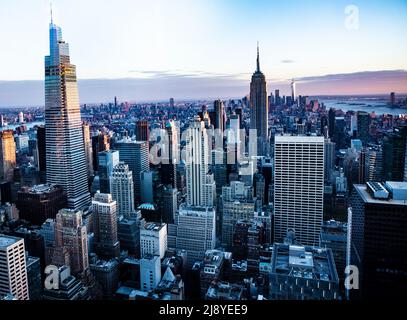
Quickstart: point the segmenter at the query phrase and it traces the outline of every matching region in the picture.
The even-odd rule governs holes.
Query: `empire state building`
[[[50,37],[50,55],[45,57],[45,119],[46,141],[46,177],[48,183],[61,185],[67,194],[68,200],[68,207],[72,209],[80,209],[90,205],[91,201],[88,190],[86,158],[85,154],[76,74],[76,67],[70,63],[69,50],[69,45],[63,41],[60,27],[54,24],[51,17],[49,33]]]
[[[250,87],[250,117],[251,129],[257,129],[257,155],[265,155],[268,151],[268,109],[266,81],[265,75],[260,71],[259,48],[257,46],[257,68],[255,72],[252,76]]]

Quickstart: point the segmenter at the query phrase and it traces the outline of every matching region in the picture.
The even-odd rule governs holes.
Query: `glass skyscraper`
[[[51,21],[50,26],[50,55],[45,57],[45,116],[46,138],[46,164],[47,182],[60,185],[65,189],[68,197],[68,207],[74,209],[90,206],[91,200],[88,190],[86,158],[83,137],[77,82],[76,73],[76,67],[70,63],[69,50],[68,44],[63,41],[61,29]]]

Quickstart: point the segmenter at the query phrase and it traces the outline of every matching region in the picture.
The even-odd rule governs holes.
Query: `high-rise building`
[[[187,250],[187,263],[188,267],[192,267],[195,262],[202,260],[206,251],[214,249],[216,244],[216,213],[213,207],[189,207],[185,205],[181,205],[176,220],[177,227],[176,248],[180,250]]]
[[[383,154],[381,146],[372,146],[374,147],[369,147],[366,151],[366,166],[365,164],[366,172],[366,180],[369,181],[382,181]]]
[[[18,121],[20,124],[24,123],[24,116],[23,112],[19,112],[18,115]]]
[[[146,255],[140,259],[140,284],[141,290],[146,292],[154,290],[158,285],[160,281],[161,277],[161,262],[159,256],[150,255]]]
[[[116,259],[106,260],[108,261],[97,259],[96,258],[91,260],[90,265],[90,269],[97,282],[101,288],[102,294],[101,298],[106,299],[112,299],[118,287],[119,281],[119,263]]]
[[[214,105],[215,117],[215,121],[214,125],[215,129],[218,129],[223,133],[225,129],[225,114],[224,105],[223,101],[219,100],[215,100]]]
[[[42,225],[48,218],[54,219],[59,210],[66,207],[67,201],[66,193],[61,186],[47,184],[42,185],[37,185],[30,188],[28,187],[23,187],[17,194],[16,205],[19,211],[20,219],[26,220],[36,225]]]
[[[384,180],[389,181],[403,181],[406,168],[406,153],[407,131],[407,127],[396,127],[393,132],[385,135],[383,139],[383,149],[382,168],[383,170],[382,174]]]
[[[149,223],[142,224],[140,230],[140,247],[141,257],[142,257],[148,254],[159,256],[163,260],[165,253],[167,249],[167,225],[164,223],[161,224],[157,223],[153,223],[147,222]]]
[[[232,181],[229,186],[222,187],[222,245],[226,247],[229,251],[233,245],[233,235],[235,226],[238,220],[243,219],[251,219],[254,217],[255,207],[255,202],[253,199],[252,188],[244,185],[244,182]]]
[[[144,141],[136,141],[128,138],[119,141],[116,143],[116,147],[119,152],[119,157],[121,162],[125,162],[128,166],[131,171],[132,171],[134,184],[134,197],[135,205],[140,203],[141,199],[141,175],[142,173],[150,170],[149,157],[149,146],[148,142]]]
[[[73,274],[85,275],[89,268],[88,253],[88,243],[86,226],[83,225],[82,220],[82,210],[66,209],[61,209],[56,216],[55,233],[55,246],[52,255],[52,262],[58,266],[63,266],[67,260]]]
[[[98,155],[100,152],[110,150],[110,141],[109,136],[103,133],[99,133],[96,135],[92,136],[91,140],[92,142],[92,157],[93,167],[94,171],[99,171]]]
[[[250,87],[250,111],[251,109],[250,117],[251,129],[257,130],[257,154],[261,155],[265,155],[268,151],[268,114],[267,91],[267,86],[266,79],[264,75],[260,70],[259,47],[257,47],[257,68],[255,72],[252,77]]]
[[[88,124],[83,124],[83,130],[84,144],[85,150],[86,160],[88,171],[88,176],[92,176],[94,174],[93,165],[92,145],[91,141],[90,130],[90,125]]]
[[[346,122],[344,117],[335,117],[335,122],[332,141],[333,140],[336,144],[336,148],[339,149],[343,149],[347,148],[346,132]]]
[[[370,117],[369,113],[362,111],[358,111],[357,114],[357,136],[363,143],[363,145],[366,145],[370,140],[370,134],[369,130],[370,124]]]
[[[324,137],[320,136],[275,136],[275,170],[274,193],[274,242],[282,242],[286,234],[288,229],[294,229],[299,242],[304,245],[318,245],[323,217],[324,171]]]
[[[351,209],[348,214],[348,226],[350,234],[348,242],[347,264],[358,266],[359,274],[359,290],[349,290],[351,298],[355,295],[367,299],[401,297],[404,293],[407,286],[407,205],[407,182],[388,182],[384,184],[377,182],[368,182],[364,185],[354,185],[350,201]]]
[[[113,200],[111,194],[104,194],[97,192],[94,197],[92,203],[94,227],[94,239],[95,251],[99,256],[103,258],[118,257],[120,253],[120,249],[117,232],[117,212],[116,201]]]
[[[177,193],[177,189],[175,188],[168,188],[164,186],[162,190],[161,191],[160,206],[161,210],[161,217],[162,221],[168,224],[173,224],[175,219],[176,212],[178,207]]]
[[[47,183],[61,185],[67,193],[69,208],[77,209],[90,205],[91,201],[88,190],[87,167],[82,128],[76,73],[76,66],[70,63],[69,50],[68,44],[63,41],[61,29],[51,21],[50,26],[50,55],[45,57],[45,119],[46,141],[46,165]]]
[[[4,295],[10,294],[18,300],[29,300],[29,292],[25,251],[24,240],[20,238],[3,235],[0,234],[0,300]]]
[[[336,113],[335,109],[331,108],[330,108],[328,112],[328,124],[329,138],[333,139],[334,137],[335,127],[335,123]]]
[[[13,134],[13,130],[5,130],[0,132],[0,181],[6,180],[7,181],[12,181],[13,177],[13,171],[16,165],[16,146]]]
[[[295,103],[297,99],[296,92],[296,84],[294,79],[292,79],[291,84],[291,99],[293,104]]]
[[[168,140],[166,145],[164,147],[169,149],[162,151],[162,159],[161,170],[163,174],[161,176],[162,183],[167,185],[171,185],[172,187],[176,187],[176,167],[179,162],[178,155],[178,130],[176,122],[172,120],[165,123],[165,128]]]
[[[113,199],[117,201],[117,215],[122,216],[126,218],[130,218],[134,212],[134,196],[133,177],[133,173],[129,170],[129,166],[123,162],[121,162],[113,168],[112,174],[110,178],[110,188]]]
[[[340,298],[339,291],[339,282],[334,259],[331,249],[311,246],[304,246],[275,243],[273,246],[273,250],[269,274],[270,280],[269,291],[271,300],[335,300]]]
[[[390,95],[390,105],[393,106],[396,104],[396,99],[395,92],[391,92]]]
[[[110,186],[110,178],[112,174],[114,168],[119,162],[119,152],[114,150],[109,150],[105,151],[99,152],[98,157],[98,172],[100,187],[100,193],[111,193]]]
[[[40,125],[37,129],[37,138],[38,158],[39,171],[40,171],[44,173],[46,172],[46,135],[45,127]]]
[[[186,172],[187,194],[187,202],[189,206],[195,206],[212,207],[216,198],[216,185],[214,179],[213,174],[209,172],[209,162],[210,158],[208,136],[203,122],[196,118],[190,125],[187,130],[185,152],[186,150]]]
[[[332,174],[335,166],[336,153],[335,148],[335,143],[330,140],[330,138],[326,138],[325,140],[324,149],[325,154],[324,163],[324,175],[325,181],[331,181]]]
[[[142,120],[136,122],[136,138],[138,141],[149,142],[149,125],[148,121]]]

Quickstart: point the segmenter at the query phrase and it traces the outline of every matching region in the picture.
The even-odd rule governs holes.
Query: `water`
[[[28,128],[26,129],[30,129],[37,125],[37,126],[42,125],[44,125],[44,121],[33,121],[35,122],[31,122],[22,124],[15,124],[9,125],[2,127],[0,127],[0,130],[11,130],[9,129],[15,130],[16,128],[21,126],[24,125]]]
[[[341,99],[337,98],[334,99],[330,98],[326,98],[320,97],[318,102],[323,102],[327,109],[331,108],[340,109],[344,111],[365,111],[369,113],[374,112],[379,115],[383,114],[400,115],[402,114],[407,115],[407,105],[406,109],[396,108],[389,107],[386,100],[382,99],[370,98],[372,99],[366,98]]]

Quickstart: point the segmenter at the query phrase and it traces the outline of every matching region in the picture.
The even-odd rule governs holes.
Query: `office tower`
[[[223,133],[225,129],[225,114],[224,105],[223,101],[219,100],[215,100],[214,105],[215,117],[215,121],[214,125],[215,129],[218,129]]]
[[[336,113],[335,109],[331,108],[330,108],[328,112],[328,118],[329,138],[333,139],[334,137],[335,127],[335,123]]]
[[[267,144],[268,146],[268,113],[267,92],[267,88],[266,79],[264,75],[260,70],[259,47],[257,47],[257,67],[256,71],[253,75],[251,80],[250,89],[250,117],[251,129],[257,130],[257,155],[265,155],[268,151]]]
[[[92,146],[90,132],[90,125],[88,124],[83,124],[82,129],[83,127],[83,131],[84,143],[86,160],[88,172],[88,176],[93,176],[94,172],[93,163]]]
[[[45,174],[46,168],[46,144],[45,127],[40,125],[37,129],[37,142],[38,154],[39,162],[38,160],[39,166],[39,171],[44,172]]]
[[[391,92],[390,95],[390,105],[393,106],[397,103],[396,102],[395,92]]]
[[[69,50],[68,44],[63,41],[61,29],[51,21],[50,26],[50,55],[45,57],[45,119],[46,141],[46,171],[48,183],[61,185],[67,193],[68,201],[68,207],[75,209],[90,205],[91,201],[88,189],[86,156],[84,146],[76,74],[76,67],[70,63]]]
[[[151,204],[155,203],[155,191],[156,180],[158,179],[157,175],[157,171],[146,171],[141,173],[141,184],[140,189],[143,190],[141,194],[141,199],[140,199],[142,204]]]
[[[164,146],[164,150],[162,150],[162,161],[161,168],[162,172],[161,179],[163,184],[170,185],[173,187],[176,187],[176,167],[179,162],[178,136],[178,131],[177,124],[172,120],[165,122],[165,129],[167,136],[167,142]]]
[[[110,178],[110,186],[111,192],[113,199],[117,201],[117,215],[122,216],[126,218],[130,218],[134,212],[134,196],[133,177],[133,173],[129,170],[129,166],[123,162],[121,162],[113,168],[112,174]]]
[[[264,204],[268,204],[273,201],[271,196],[272,194],[273,173],[273,169],[274,165],[272,160],[273,159],[268,157],[266,158],[263,157],[260,164],[259,171],[263,176],[265,180],[264,182],[265,186],[265,193]]]
[[[116,201],[113,200],[111,194],[106,194],[97,192],[94,197],[92,203],[94,227],[94,234],[95,252],[102,258],[118,257],[120,253],[120,250],[117,232],[117,214],[116,212],[117,208]]]
[[[3,235],[0,234],[0,280],[1,278],[0,287],[0,298],[8,294],[10,294],[18,300],[29,300],[29,291],[27,273],[24,240],[20,238]]]
[[[241,159],[241,147],[242,143],[240,134],[240,123],[239,116],[235,114],[231,114],[229,118],[229,129],[227,133],[227,155],[228,159],[227,163],[236,164],[240,163]]]
[[[170,98],[170,108],[173,108],[174,106],[174,98]]]
[[[346,129],[346,122],[344,117],[336,117],[335,120],[335,124],[333,136],[332,140],[336,143],[336,148],[339,149],[343,149],[347,148]]]
[[[210,207],[189,207],[184,204],[180,206],[177,218],[177,227],[176,248],[180,250],[186,250],[187,254],[187,264],[190,269],[196,261],[202,260],[205,253],[208,250],[214,249],[216,244],[216,213],[214,209]]]
[[[140,259],[140,284],[141,290],[146,292],[154,290],[158,285],[160,281],[161,277],[161,265],[159,256],[150,255],[146,255]]]
[[[363,145],[366,145],[370,140],[370,134],[369,130],[370,124],[370,117],[369,113],[361,111],[357,111],[357,136],[363,143]]]
[[[384,184],[377,182],[369,182],[364,185],[354,185],[350,203],[351,209],[348,215],[348,223],[350,235],[348,250],[349,263],[358,267],[359,271],[359,290],[350,290],[350,294],[364,298],[384,298],[401,297],[407,285],[407,236],[406,232],[407,228],[407,182],[388,182]]]
[[[3,115],[0,115],[0,127],[6,126],[5,125],[5,119]]]
[[[26,262],[27,276],[28,282],[29,296],[30,300],[41,300],[42,287],[41,272],[40,258],[35,257],[31,256],[26,256]]]
[[[280,105],[281,104],[281,100],[280,93],[278,89],[276,89],[275,92],[275,103],[276,105]]]
[[[149,125],[148,121],[142,120],[136,122],[136,137],[137,141],[149,142]]]
[[[110,186],[110,178],[113,172],[113,168],[119,163],[119,152],[112,150],[108,150],[99,152],[98,157],[98,172],[100,187],[100,193],[111,193]]]
[[[226,247],[228,250],[232,248],[233,244],[233,235],[236,222],[241,219],[250,219],[254,217],[255,207],[255,202],[252,195],[252,188],[244,185],[244,183],[238,181],[234,181],[230,183],[230,186],[222,187],[222,245]]]
[[[325,139],[324,148],[325,157],[324,160],[324,177],[326,182],[331,181],[331,177],[335,166],[336,154],[335,147],[335,143],[333,142],[328,138]]]
[[[65,208],[67,204],[67,197],[65,192],[60,185],[45,184],[43,185],[38,185],[31,187],[22,187],[17,193],[16,205],[19,211],[20,219],[26,220],[36,225],[42,225],[48,218],[54,219],[60,209]]]
[[[168,224],[173,224],[175,219],[176,212],[178,207],[177,194],[177,189],[175,188],[169,188],[164,186],[162,191],[161,192],[160,206],[161,210],[161,217],[162,221]]]
[[[167,225],[164,223],[158,224],[160,223],[153,223],[149,222],[143,225],[142,223],[140,230],[140,247],[141,257],[142,257],[148,254],[157,256],[161,259],[163,259],[167,248]]]
[[[322,226],[320,238],[320,247],[325,248],[330,248],[332,251],[338,274],[339,279],[341,284],[343,283],[345,276],[346,259],[347,237],[347,224],[345,223],[333,220],[324,221]]]
[[[18,121],[20,124],[24,123],[24,116],[23,112],[19,112],[18,115]]]
[[[100,288],[102,293],[100,299],[112,299],[118,287],[119,281],[119,263],[116,259],[106,260],[108,261],[97,259],[96,257],[92,257],[90,263],[90,270]]]
[[[82,210],[66,209],[61,209],[56,216],[55,231],[55,248],[52,256],[52,260],[56,266],[60,266],[64,265],[63,261],[66,262],[66,256],[68,259],[70,268],[73,274],[85,275],[89,268],[88,253],[87,231],[82,222]]]
[[[291,84],[291,100],[293,104],[295,103],[297,99],[296,92],[296,84],[294,79],[292,79]]]
[[[53,219],[47,219],[42,225],[40,230],[39,228],[39,233],[43,236],[44,240],[44,243],[46,247],[51,247],[55,245],[55,228],[56,230],[55,224],[55,220]]]
[[[110,141],[109,136],[103,133],[100,133],[92,137],[92,153],[93,169],[98,172],[99,170],[98,155],[100,152],[110,150]]]
[[[6,180],[7,181],[13,181],[13,171],[16,165],[16,146],[13,134],[13,130],[5,130],[0,132],[0,181]]]
[[[381,146],[375,146],[368,148],[366,151],[366,180],[369,181],[380,181],[382,180],[383,162],[383,154]]]
[[[204,298],[211,284],[221,281],[223,276],[224,271],[228,258],[229,260],[231,255],[229,252],[225,252],[217,250],[207,250],[202,260],[202,265],[200,271],[200,283],[201,297]]]
[[[128,251],[129,253],[138,257],[140,256],[140,228],[141,214],[140,212],[136,212],[135,216],[128,219],[122,218],[124,217],[119,217],[118,224],[118,236],[120,243],[120,249]]]
[[[263,224],[260,220],[256,219],[248,219],[240,219],[236,221],[233,233],[233,242],[232,251],[234,259],[239,260],[247,260],[249,268],[254,269],[258,268],[259,261],[260,255],[260,250],[261,246],[265,243],[265,229]]]
[[[219,148],[211,150],[212,163],[211,161],[210,169],[213,173],[216,186],[216,193],[221,195],[222,191],[222,187],[226,185],[227,183],[227,163],[226,158],[227,154],[223,151],[223,148]]]
[[[45,300],[56,300],[58,301],[69,300],[73,301],[78,300],[90,300],[89,289],[85,286],[84,286],[83,282],[72,275],[69,266],[64,265],[58,268],[58,289],[44,289],[43,298]]]
[[[15,137],[16,149],[17,151],[22,152],[28,152],[28,150],[29,136],[26,134],[19,134],[19,135]]]
[[[275,136],[275,170],[274,193],[274,242],[282,242],[288,229],[294,229],[299,242],[304,245],[316,245],[319,241],[319,236],[321,229],[323,214],[324,172],[324,137],[310,136]]]
[[[128,166],[131,171],[132,171],[134,184],[134,198],[135,204],[139,204],[141,199],[141,174],[144,172],[149,171],[150,167],[149,160],[149,146],[148,142],[142,141],[136,141],[129,139],[124,139],[117,142],[116,145],[117,150],[119,150],[119,157],[121,162],[125,162]]]
[[[214,206],[214,202],[216,197],[216,187],[213,174],[209,172],[209,144],[207,132],[204,126],[204,122],[202,122],[197,118],[190,123],[186,136],[185,156],[186,162],[187,202],[189,206],[205,206],[210,207]]]
[[[270,280],[269,289],[271,300],[335,300],[340,298],[339,293],[339,282],[334,260],[331,249],[311,246],[303,246],[275,243],[273,246],[273,250],[269,275]]]
[[[407,127],[396,127],[393,132],[385,135],[383,139],[383,157],[382,161],[383,167],[383,179],[387,181],[403,181],[406,168],[405,161],[406,155]]]

